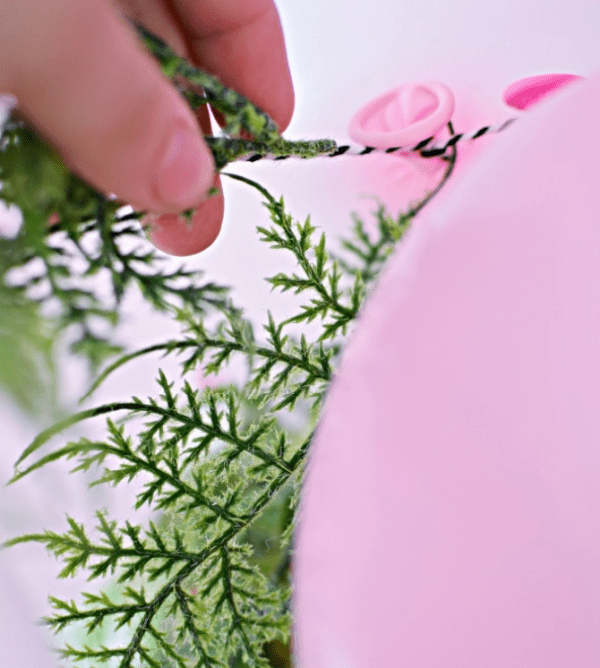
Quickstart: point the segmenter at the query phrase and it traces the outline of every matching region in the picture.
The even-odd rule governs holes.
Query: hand
[[[103,193],[115,195],[138,210],[148,210],[160,214],[149,236],[158,248],[173,255],[191,255],[210,247],[220,232],[225,204],[221,193],[206,200],[208,189],[221,186],[210,151],[201,136],[212,133],[207,109],[203,105],[195,115],[123,17],[139,22],[170,45],[177,54],[217,77],[269,114],[282,132],[288,125],[293,112],[294,96],[279,17],[272,0],[112,0],[3,0],[0,4],[0,90],[15,96],[21,112],[61,155],[70,169]],[[190,144],[161,172],[161,165],[171,148],[176,129],[186,133]],[[177,213],[197,206],[191,229],[178,219]]]

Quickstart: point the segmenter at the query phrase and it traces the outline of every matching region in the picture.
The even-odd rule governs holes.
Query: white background
[[[351,3],[331,0],[315,3],[278,0],[296,94],[296,111],[286,136],[292,139],[330,137],[341,143],[350,142],[347,132],[350,117],[368,100],[400,84],[435,79],[448,85],[455,95],[454,127],[457,132],[472,130],[523,114],[504,105],[501,92],[515,80],[543,73],[563,72],[587,76],[600,69],[600,1],[540,2],[513,0],[494,3],[384,0]],[[367,217],[377,197],[395,214],[441,177],[439,161],[395,156],[346,157],[299,162],[241,164],[226,169],[255,179],[277,196],[284,195],[289,209],[299,220],[311,213],[312,222],[326,231],[332,242],[349,227],[351,210]],[[33,622],[50,611],[47,595],[76,599],[80,590],[95,591],[97,585],[80,579],[56,581],[60,566],[40,545],[25,544],[0,553],[0,657],[3,665],[52,666],[54,659],[47,648],[51,638]],[[290,297],[272,294],[262,278],[293,266],[289,259],[259,244],[254,226],[268,222],[257,192],[223,177],[227,207],[222,234],[211,248],[188,261],[189,266],[205,270],[208,278],[233,286],[236,302],[248,308],[256,322],[263,322],[268,307],[279,317],[294,307]],[[0,492],[0,541],[25,532],[64,531],[66,512],[80,522],[89,519],[96,508],[107,506],[116,519],[132,518],[133,489],[87,489],[82,474],[68,476],[69,465],[55,464]],[[176,373],[177,364],[150,356],[121,369],[87,405],[152,394],[158,366]],[[24,419],[8,398],[0,398],[1,481],[9,480],[14,462],[36,433],[47,425],[33,424]],[[151,315],[134,296],[128,300],[127,321],[119,335],[132,348],[159,342],[178,332],[176,325]],[[492,141],[501,141],[502,134],[460,144],[457,171],[445,190],[427,207],[431,213],[447,195],[462,173]],[[64,372],[63,395],[75,400],[82,388],[82,371],[78,363],[70,363]],[[102,434],[102,421],[73,433]],[[65,443],[59,437],[52,442],[57,447]]]

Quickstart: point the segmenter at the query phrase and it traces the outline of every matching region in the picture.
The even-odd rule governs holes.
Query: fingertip
[[[275,108],[278,111],[273,119],[277,126],[280,133],[283,133],[290,125],[293,115],[295,107],[295,93],[292,82],[291,75],[288,70],[287,77],[282,77],[280,84],[278,97],[275,103]]]
[[[181,214],[172,213],[162,214],[150,213],[141,222],[145,228],[146,236],[157,249],[172,256],[190,256],[203,251],[210,247],[217,239],[221,230],[224,214],[224,198],[221,187],[221,179],[217,174],[213,181],[212,185],[218,189],[218,194],[209,197],[197,206],[190,224]]]
[[[165,144],[153,185],[156,197],[161,206],[159,210],[166,213],[175,213],[197,206],[207,197],[209,189],[213,186],[215,174],[215,166],[212,154],[206,143],[200,136],[198,128],[191,128],[186,121],[176,123],[170,136]]]

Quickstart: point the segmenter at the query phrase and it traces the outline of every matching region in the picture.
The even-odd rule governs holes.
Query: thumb
[[[146,209],[160,213],[176,213],[195,206],[204,200],[214,180],[214,162],[193,112],[137,38],[135,32],[106,0],[11,0],[0,3],[0,88],[16,96],[20,111],[62,156],[69,168],[102,193],[110,194],[140,210]]]

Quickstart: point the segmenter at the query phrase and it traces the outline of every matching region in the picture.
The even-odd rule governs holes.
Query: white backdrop
[[[296,112],[286,135],[291,139],[329,137],[346,144],[349,119],[366,101],[400,84],[433,79],[445,83],[454,92],[456,104],[452,120],[457,133],[519,116],[519,112],[503,105],[502,92],[514,80],[539,74],[564,72],[586,76],[600,69],[600,1],[541,2],[506,0],[495,3],[382,0],[349,3],[335,0],[312,3],[278,0],[296,93]],[[288,207],[299,220],[311,213],[313,223],[323,228],[332,241],[348,227],[351,210],[366,215],[374,208],[373,196],[386,203],[394,214],[440,178],[439,160],[406,159],[395,155],[247,164],[226,168],[259,181],[277,197],[284,194]],[[60,567],[40,546],[29,544],[0,552],[0,655],[3,665],[58,666],[47,647],[51,638],[33,622],[50,611],[46,596],[76,597],[81,588],[94,591],[95,583],[86,584],[83,578],[60,582],[55,579]],[[268,221],[257,192],[223,177],[227,204],[222,234],[210,249],[188,260],[188,265],[205,270],[210,278],[233,286],[237,303],[247,307],[255,319],[262,322],[268,307],[278,316],[286,312],[292,298],[271,294],[263,278],[293,265],[257,241],[255,226]],[[132,489],[86,489],[83,475],[68,476],[68,465],[56,464],[11,487],[0,489],[0,539],[44,529],[64,530],[66,512],[80,522],[90,518],[95,509],[107,505],[116,519],[131,517]],[[149,357],[122,369],[87,405],[154,392],[157,366],[176,371],[175,363]],[[28,423],[6,397],[0,401],[2,459],[0,477],[4,483],[10,477],[15,459],[44,425]],[[178,328],[150,314],[135,297],[128,300],[127,321],[120,331],[121,340],[135,347],[162,341]],[[456,174],[429,207],[430,212],[451,192],[454,184],[491,142],[503,140],[499,134],[460,144]],[[66,399],[77,397],[82,388],[82,367],[73,361],[64,370],[63,392]],[[84,426],[78,433],[100,433],[102,424]]]

